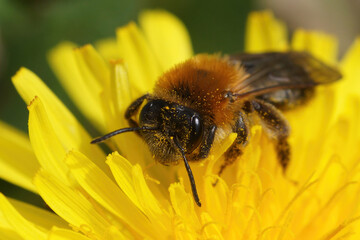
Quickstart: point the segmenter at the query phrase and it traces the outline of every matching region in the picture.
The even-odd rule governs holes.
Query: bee
[[[97,143],[121,133],[130,132],[137,132],[147,144],[156,161],[166,165],[176,164],[183,162],[187,171],[194,199],[197,205],[201,205],[192,171],[188,163],[207,158],[212,147],[219,143],[231,133],[237,133],[236,139],[224,154],[224,161],[218,170],[219,175],[241,155],[249,140],[251,126],[256,123],[260,123],[269,137],[274,140],[278,159],[281,167],[285,171],[290,159],[290,147],[287,139],[290,132],[289,124],[280,110],[287,110],[306,102],[314,93],[315,85],[330,83],[341,79],[341,74],[334,68],[329,66],[307,53],[303,52],[290,51],[288,52],[273,52],[258,54],[249,54],[245,53],[225,56],[219,55],[199,54],[175,66],[160,76],[154,88],[152,93],[144,95],[137,99],[127,108],[125,115],[130,127],[117,130],[95,139],[90,143]]]

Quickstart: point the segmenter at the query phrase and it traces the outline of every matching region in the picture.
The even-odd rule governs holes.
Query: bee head
[[[199,114],[192,109],[179,104],[166,101],[159,99],[148,101],[148,103],[142,108],[140,115],[140,126],[145,126],[154,129],[158,129],[155,131],[142,131],[145,140],[151,148],[151,146],[171,149],[173,150],[167,150],[170,155],[172,153],[178,155],[180,154],[176,147],[181,147],[184,153],[190,153],[198,147],[202,140],[203,132],[203,123]],[[152,152],[156,154],[160,149],[154,149]],[[175,144],[175,140],[179,145]],[[161,151],[165,151],[163,148]]]
[[[90,142],[93,144],[101,142],[118,134],[129,132],[139,132],[148,145],[150,150],[158,161],[164,165],[175,164],[182,158],[184,162],[189,178],[195,202],[198,206],[202,206],[197,192],[195,181],[187,159],[186,154],[194,151],[201,144],[204,133],[203,121],[198,113],[192,109],[179,104],[159,99],[150,100],[142,109],[140,113],[139,126],[119,129],[97,138]]]

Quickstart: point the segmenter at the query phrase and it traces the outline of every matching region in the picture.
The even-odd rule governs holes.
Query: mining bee
[[[242,154],[249,140],[251,126],[256,122],[261,124],[269,136],[274,140],[280,165],[285,171],[290,159],[290,147],[287,139],[290,131],[289,125],[280,110],[290,109],[307,101],[313,94],[316,85],[334,82],[341,78],[341,74],[334,68],[325,64],[306,52],[288,51],[290,52],[273,52],[258,54],[239,54],[226,56],[202,54],[197,55],[175,66],[160,76],[154,88],[152,93],[146,94],[135,100],[126,110],[125,117],[129,123],[130,127],[117,130],[95,139],[90,143],[97,143],[121,133],[133,131],[137,132],[147,144],[156,161],[164,165],[177,164],[183,160],[190,180],[193,196],[197,205],[201,206],[194,179],[189,162],[207,158],[212,147],[219,143],[231,133],[237,133],[236,139],[224,154],[224,160],[218,172],[219,175]]]

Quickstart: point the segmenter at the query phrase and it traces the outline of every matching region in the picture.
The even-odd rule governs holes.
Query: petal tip
[[[137,28],[137,24],[133,21],[132,21],[128,23],[127,24],[117,28],[116,31],[117,35],[124,31],[125,30],[130,29]]]
[[[31,71],[25,67],[21,66],[23,67],[20,67],[12,77],[12,82],[14,83],[24,75]]]

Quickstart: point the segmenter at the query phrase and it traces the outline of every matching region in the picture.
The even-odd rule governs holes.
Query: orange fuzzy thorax
[[[230,90],[235,83],[242,79],[245,73],[239,64],[234,64],[229,61],[228,58],[217,55],[212,55],[200,54],[182,63],[177,65],[162,75],[159,79],[155,87],[153,94],[155,98],[160,98],[169,101],[178,103],[191,108],[198,112],[204,117],[209,117],[215,124],[220,125],[232,120],[235,108],[229,103],[229,99],[225,97],[225,93]]]

